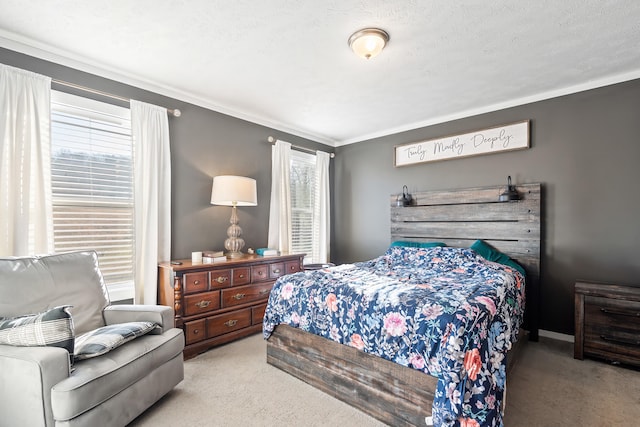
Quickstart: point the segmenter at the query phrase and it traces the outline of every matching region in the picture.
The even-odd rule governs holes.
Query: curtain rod
[[[296,151],[301,151],[313,154],[317,153],[316,152],[316,150],[311,149],[304,147],[292,144],[291,145],[292,148],[298,150]],[[276,138],[272,136],[268,136],[268,142],[272,144],[276,143]],[[335,158],[335,153],[329,153],[330,157],[331,158]]]
[[[52,83],[72,88],[86,92],[94,94],[125,102],[130,102],[132,99],[94,89],[72,83],[56,79],[52,79]],[[167,113],[176,117],[180,117],[182,112],[178,109],[167,109]]]

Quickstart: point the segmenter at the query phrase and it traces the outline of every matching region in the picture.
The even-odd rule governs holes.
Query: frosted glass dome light
[[[349,37],[348,43],[352,50],[359,56],[366,59],[372,58],[378,55],[385,47],[389,40],[389,34],[383,30],[375,28],[366,28],[356,32]]]

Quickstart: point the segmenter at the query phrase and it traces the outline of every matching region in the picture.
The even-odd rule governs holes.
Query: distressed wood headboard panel
[[[391,196],[391,241],[401,240],[427,242],[431,241],[444,242],[449,246],[460,247],[468,247],[476,240],[481,239],[518,262],[527,271],[525,327],[529,331],[531,340],[538,340],[540,262],[541,244],[541,183],[515,185],[521,197],[520,201],[498,202],[499,195],[505,190],[505,185],[488,187],[418,192],[413,194],[413,205],[406,207],[396,207],[396,195]]]

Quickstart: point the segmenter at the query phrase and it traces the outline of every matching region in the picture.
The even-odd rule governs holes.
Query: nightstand
[[[578,281],[575,285],[575,334],[574,355],[575,359],[582,359],[585,355],[607,360],[618,363],[640,366],[640,287]]]

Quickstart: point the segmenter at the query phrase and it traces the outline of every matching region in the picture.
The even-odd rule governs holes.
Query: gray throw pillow
[[[75,361],[96,357],[104,354],[128,342],[153,330],[157,325],[152,322],[128,322],[117,324],[109,325],[99,328],[76,337],[74,355]]]
[[[0,344],[6,344],[16,346],[49,346],[65,348],[70,354],[73,354],[74,348],[74,330],[73,321],[69,309],[71,306],[66,305],[53,308],[38,314],[33,314],[10,318],[0,318]]]

